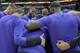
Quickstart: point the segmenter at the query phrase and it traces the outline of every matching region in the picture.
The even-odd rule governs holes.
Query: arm
[[[26,25],[28,30],[35,30],[40,29],[40,25],[35,21],[32,20]]]
[[[35,30],[45,26],[48,27],[49,22],[49,18],[46,16],[47,17],[42,17],[42,18],[36,21],[31,21],[26,25],[28,30]]]
[[[80,44],[80,38],[79,33],[77,36],[79,37],[77,37],[72,40],[67,43],[69,43],[71,48],[73,48]],[[78,24],[78,34],[80,30],[80,17],[76,16]]]
[[[78,45],[80,44],[80,36],[78,36],[72,40],[68,41],[69,42],[62,41],[58,41],[57,43],[57,47],[61,50],[63,51],[66,50],[70,48],[74,48]],[[78,22],[77,21],[78,25],[78,31],[80,27],[80,18],[76,16],[74,17],[76,17]]]
[[[75,48],[76,46],[80,44],[80,36],[79,36],[74,39],[68,42],[70,46],[70,48]]]
[[[40,45],[41,43],[41,38],[40,37],[32,38],[20,37],[16,37],[15,40],[16,45],[27,47],[35,46],[36,45]]]
[[[69,41],[69,43],[71,47],[72,48],[73,48],[80,44],[80,35],[78,34],[78,37],[74,38],[73,40]],[[80,28],[80,17],[77,17],[78,25],[78,32],[79,34]]]
[[[43,41],[44,38],[42,39],[42,37],[32,38],[29,39],[23,36],[23,31],[21,33],[19,29],[22,28],[22,24],[21,27],[19,27],[18,26],[15,28],[15,32],[14,33],[15,33],[14,38],[15,38],[15,42],[17,45],[20,45],[20,46],[28,46],[29,45],[29,46],[36,45],[36,44],[38,45],[45,41]],[[35,27],[35,22],[32,22],[32,24],[28,24],[27,28],[28,27],[28,29],[34,29],[35,28],[36,29]],[[40,20],[38,20],[40,22],[41,20],[45,20],[45,19],[40,19]],[[37,23],[37,20],[36,23]],[[44,23],[44,22],[43,22]],[[38,24],[39,25],[39,24]],[[32,27],[33,26],[33,27]],[[17,30],[18,30],[18,31]],[[17,33],[16,32],[17,32]],[[19,32],[19,33],[18,32]],[[17,33],[18,33],[18,34]]]
[[[77,37],[74,39],[68,42],[62,41],[64,40],[59,40],[56,45],[57,45],[58,48],[62,51],[64,51],[71,48],[75,48],[76,46],[80,44],[80,36],[78,37]]]
[[[20,31],[21,26],[17,26],[14,31],[14,40],[16,45],[23,46],[27,47],[30,46],[40,45],[41,43],[41,38],[40,37],[30,38],[24,37],[24,34],[22,34],[26,31],[22,29]]]

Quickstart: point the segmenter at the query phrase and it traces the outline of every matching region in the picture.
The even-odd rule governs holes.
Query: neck
[[[61,12],[61,8],[60,7],[56,7],[54,8],[53,9],[54,13],[57,12]]]
[[[53,11],[55,12],[61,12],[61,9],[57,9],[55,10]]]
[[[48,16],[48,14],[43,14],[43,16]]]

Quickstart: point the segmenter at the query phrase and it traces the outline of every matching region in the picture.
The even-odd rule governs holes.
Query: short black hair
[[[58,1],[53,1],[55,2],[51,2],[50,7],[61,7],[60,2]]]

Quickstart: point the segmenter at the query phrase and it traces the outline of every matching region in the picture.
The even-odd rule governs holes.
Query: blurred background
[[[78,0],[0,0],[0,9],[1,11],[7,8],[7,6],[11,3],[15,4],[17,7],[22,7],[24,9],[25,13],[27,13],[27,12],[31,6],[32,6],[36,8],[39,14],[41,13],[41,9],[45,8],[49,8],[50,3],[54,1],[59,1],[61,4],[62,9],[66,9],[65,8],[73,10],[79,10],[80,8],[80,1]],[[27,11],[25,11],[25,10],[26,10]]]

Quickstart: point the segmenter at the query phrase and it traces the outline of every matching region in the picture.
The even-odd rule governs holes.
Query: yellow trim
[[[12,4],[40,4],[47,3],[51,3],[49,2],[16,2]],[[6,5],[11,4],[7,2],[5,3],[1,3],[2,5]]]

